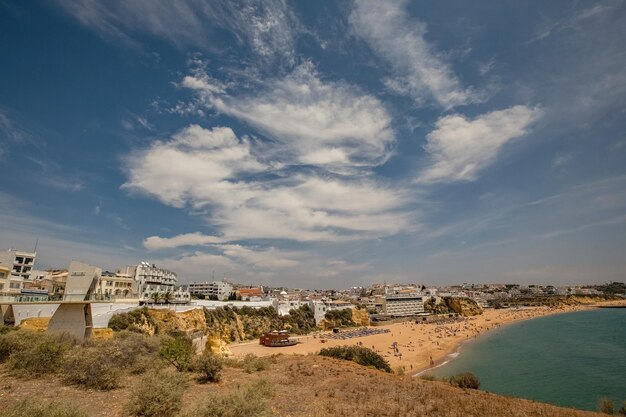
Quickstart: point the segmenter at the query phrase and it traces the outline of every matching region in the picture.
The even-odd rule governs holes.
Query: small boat
[[[285,329],[280,331],[274,331],[266,333],[260,337],[259,344],[270,347],[278,347],[291,346],[295,345],[299,343],[297,340],[289,338],[289,334]]]

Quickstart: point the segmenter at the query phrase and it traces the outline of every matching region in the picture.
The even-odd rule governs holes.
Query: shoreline
[[[275,348],[262,346],[255,342],[227,346],[234,357],[242,357],[250,353],[260,356],[267,356],[279,353],[301,355],[317,353],[321,348],[345,345],[361,345],[370,348],[385,358],[393,369],[403,368],[406,373],[414,377],[441,366],[459,355],[464,345],[502,326],[549,315],[568,313],[598,308],[599,304],[589,305],[561,306],[557,307],[525,307],[514,309],[485,310],[482,315],[466,317],[462,320],[445,323],[417,323],[410,321],[375,327],[389,329],[388,333],[345,339],[326,339],[322,344],[319,332],[297,338],[302,342],[294,346]],[[392,347],[395,342],[397,350]],[[607,302],[599,305],[611,304]],[[620,305],[626,305],[623,301]]]

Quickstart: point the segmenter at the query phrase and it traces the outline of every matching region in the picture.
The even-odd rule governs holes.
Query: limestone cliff
[[[47,330],[50,319],[50,317],[35,317],[31,318],[23,319],[18,327],[22,329],[34,330],[39,331],[43,331]]]
[[[205,332],[206,328],[206,320],[202,309],[194,309],[183,312],[175,312],[163,309],[149,309],[149,313],[150,315],[156,323],[156,331],[161,334],[168,333],[172,331],[182,331],[187,333],[194,332]]]
[[[368,313],[366,309],[361,309],[353,308],[352,311],[352,321],[357,324],[355,325],[362,326],[369,326],[370,324],[370,318]]]
[[[455,313],[464,316],[471,316],[483,314],[482,308],[472,299],[459,297],[431,297],[424,303],[425,311],[432,314],[448,314]]]

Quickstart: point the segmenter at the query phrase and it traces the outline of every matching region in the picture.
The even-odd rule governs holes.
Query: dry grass
[[[190,379],[182,399],[181,415],[190,415],[210,396],[231,397],[252,384],[261,377],[273,387],[269,402],[270,412],[277,416],[304,417],[358,416],[369,417],[416,417],[423,416],[436,417],[469,416],[514,417],[581,417],[601,416],[601,414],[557,407],[525,400],[505,397],[474,390],[465,390],[453,387],[446,383],[399,376],[370,369],[345,361],[312,355],[308,356],[280,356],[271,358],[272,365],[262,372],[249,374],[242,369],[230,367],[224,368],[219,384],[200,384]],[[141,383],[141,377],[127,374],[122,377],[121,388],[106,392],[93,391],[86,395],[84,389],[63,386],[55,376],[32,380],[15,379],[9,376],[5,367],[0,367],[0,398],[5,406],[12,406],[25,399],[32,398],[53,399],[63,402],[67,401],[86,411],[89,416],[124,416],[124,405],[132,401],[129,396]]]

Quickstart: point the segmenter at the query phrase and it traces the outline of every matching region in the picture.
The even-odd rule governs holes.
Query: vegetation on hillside
[[[331,357],[339,359],[351,361],[364,366],[370,367],[387,372],[392,372],[391,368],[388,362],[379,354],[368,348],[360,346],[337,346],[335,347],[325,348],[320,350],[319,355],[324,356]]]

